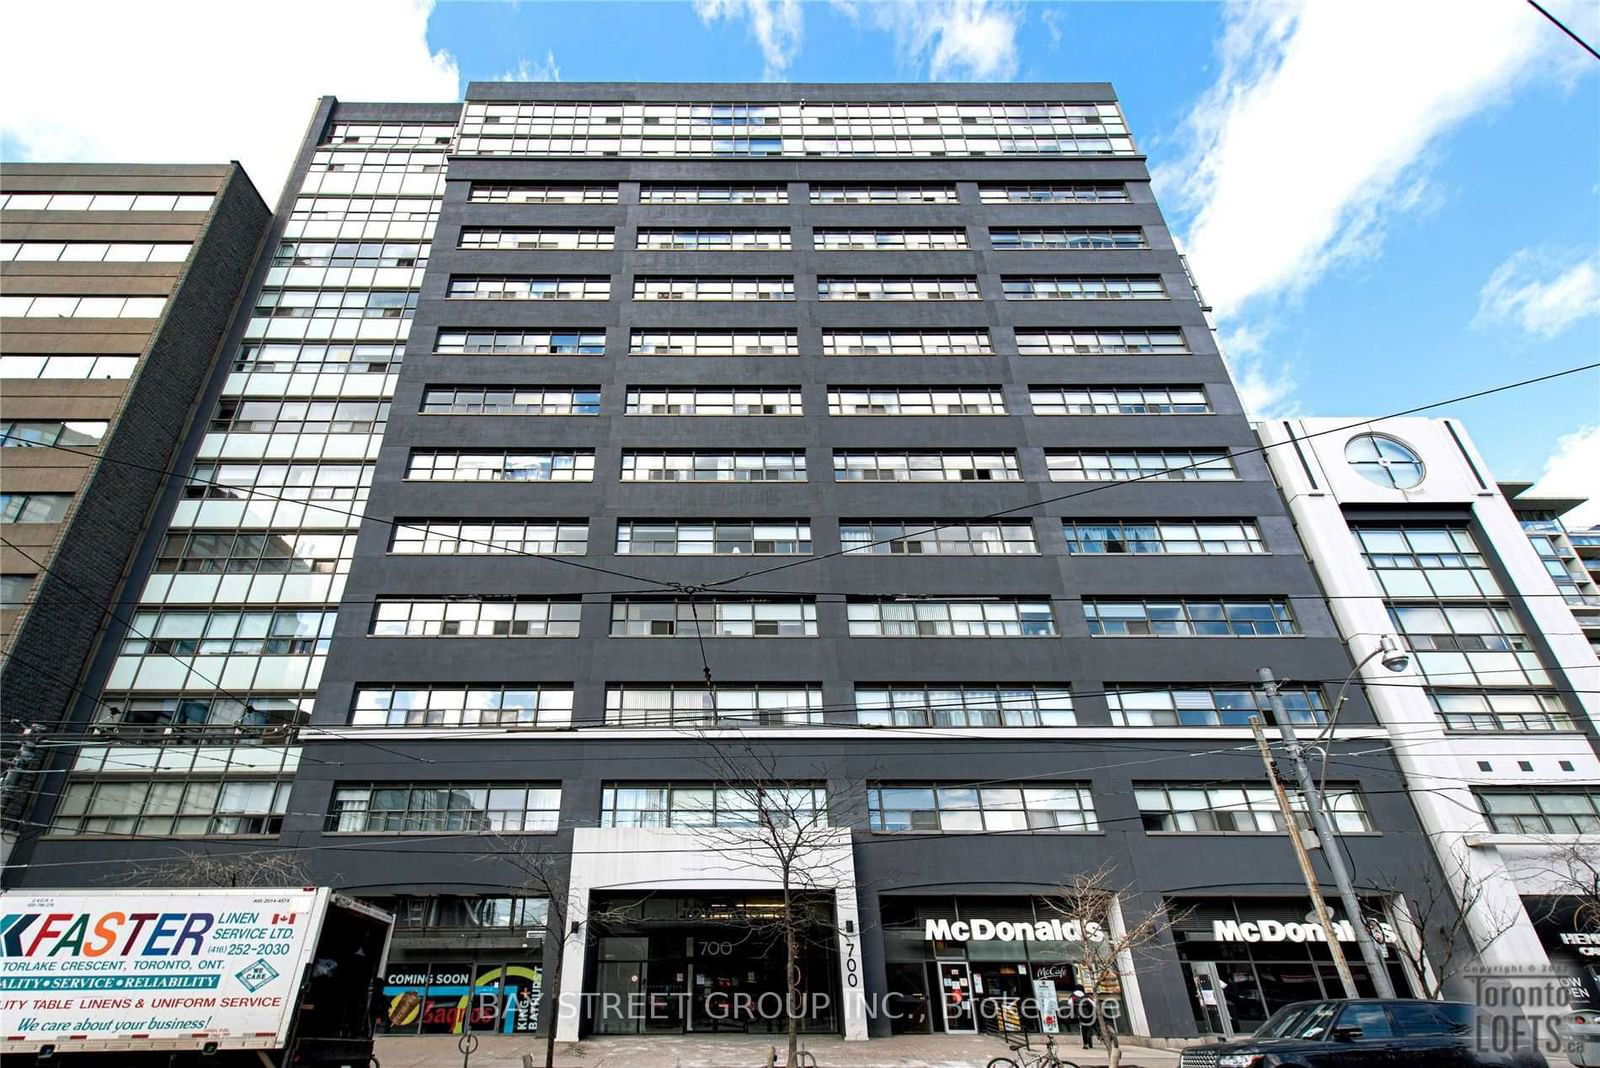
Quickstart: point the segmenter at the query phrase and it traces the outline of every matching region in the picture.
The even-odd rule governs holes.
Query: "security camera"
[[[1381,663],[1385,669],[1397,673],[1406,670],[1410,663],[1410,655],[1402,649],[1396,638],[1387,635],[1380,638],[1380,648],[1382,652]]]

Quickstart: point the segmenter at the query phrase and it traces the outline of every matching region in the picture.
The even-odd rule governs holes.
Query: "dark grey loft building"
[[[726,1004],[779,990],[783,972],[761,925],[778,889],[767,865],[714,848],[720,832],[750,821],[749,767],[769,775],[784,804],[826,816],[812,896],[820,921],[803,960],[813,1028],[859,1037],[904,1030],[964,1031],[1042,982],[1070,992],[1083,945],[1052,927],[1042,898],[1070,874],[1112,865],[1123,918],[1166,900],[1187,915],[1116,992],[1131,1030],[1163,1036],[1248,1027],[1283,1002],[1337,988],[1326,946],[1304,932],[1307,901],[1246,724],[1264,703],[1249,681],[1266,664],[1287,680],[1292,713],[1314,729],[1351,666],[1241,408],[1109,85],[619,85],[474,83],[464,105],[320,104],[186,460],[140,563],[130,626],[108,636],[79,716],[112,731],[52,770],[11,878],[23,886],[85,881],[133,861],[199,851],[239,879],[299,873],[388,903],[402,922],[383,996],[393,1032],[458,1030],[469,984],[475,1030],[547,1026],[535,997],[560,957],[563,1034],[764,1027]],[[1371,751],[1371,712],[1354,693],[1337,727],[1331,789],[1373,913],[1395,907],[1425,853],[1391,763]],[[565,922],[554,928],[529,858],[566,886]]]

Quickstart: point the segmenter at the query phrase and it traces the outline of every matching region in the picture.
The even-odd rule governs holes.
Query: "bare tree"
[[[786,1038],[785,1068],[798,1068],[798,1032],[806,1011],[803,977],[800,965],[802,947],[816,939],[836,944],[838,933],[831,916],[820,916],[815,904],[836,892],[855,889],[849,865],[849,832],[829,825],[823,769],[810,779],[785,776],[773,751],[736,734],[720,737],[701,735],[708,747],[707,765],[715,783],[714,810],[696,830],[708,850],[721,858],[732,870],[761,872],[777,886],[782,902],[773,915],[752,920],[752,929],[770,931],[783,945],[785,988],[783,1001]]]
[[[312,885],[318,882],[299,852],[279,850],[246,851],[236,850],[214,853],[193,845],[175,845],[169,856],[129,862],[125,868],[105,880],[147,886],[198,887],[298,887]]]
[[[1386,895],[1402,898],[1405,906],[1391,911],[1397,939],[1390,940],[1423,986],[1423,996],[1440,1000],[1454,979],[1479,963],[1480,955],[1518,924],[1517,911],[1497,906],[1492,878],[1476,874],[1463,845],[1446,851],[1441,847],[1437,867],[1428,863],[1406,880],[1385,876],[1378,886]]]
[[[1091,871],[1074,875],[1056,887],[1046,899],[1047,906],[1080,933],[1084,956],[1077,966],[1080,986],[1099,1000],[1102,992],[1123,990],[1123,978],[1134,970],[1137,959],[1151,955],[1155,944],[1161,942],[1174,924],[1181,921],[1187,912],[1174,912],[1163,903],[1135,918],[1122,914],[1118,923],[1112,913],[1119,897],[1126,897],[1128,888],[1117,885],[1114,866],[1108,862]],[[1103,1004],[1097,1014],[1097,1029],[1108,1058],[1108,1068],[1118,1068],[1121,1062],[1121,1049],[1117,1031],[1117,1014],[1105,1012]]]
[[[560,1007],[560,986],[566,945],[580,935],[569,929],[567,903],[568,885],[561,869],[567,853],[541,848],[540,842],[521,837],[492,835],[492,852],[486,853],[479,859],[507,864],[514,870],[518,888],[529,896],[542,897],[548,902],[545,920],[545,965],[542,972],[539,1011],[545,1025],[544,1068],[553,1068],[555,1056]],[[550,949],[552,938],[554,947],[553,964]]]
[[[1590,841],[1565,841],[1554,843],[1542,866],[1553,894],[1571,904],[1574,928],[1589,933],[1600,932],[1600,844]]]

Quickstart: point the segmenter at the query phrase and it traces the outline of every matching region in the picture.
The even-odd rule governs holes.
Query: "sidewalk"
[[[777,1045],[782,1065],[782,1036],[661,1036],[595,1038],[576,1043],[558,1043],[556,1062],[558,1068],[765,1068],[769,1050]],[[819,1068],[985,1068],[991,1058],[1009,1054],[1001,1040],[990,1036],[903,1035],[850,1043],[832,1036],[805,1037],[803,1046],[816,1057]],[[381,1037],[377,1044],[377,1056],[382,1068],[452,1068],[463,1063],[456,1036]],[[521,1068],[523,1053],[533,1054],[533,1065],[543,1068],[544,1040],[535,1036],[484,1035],[466,1068]],[[1176,1068],[1179,1055],[1170,1051],[1123,1046],[1123,1068]],[[1057,1053],[1077,1065],[1105,1066],[1104,1050],[1083,1051],[1075,1038],[1058,1043]]]

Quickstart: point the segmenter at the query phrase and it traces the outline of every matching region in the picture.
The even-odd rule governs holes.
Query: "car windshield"
[[[1322,1036],[1336,1009],[1336,1005],[1324,1002],[1292,1004],[1279,1010],[1255,1033],[1254,1037],[1266,1039],[1288,1038],[1315,1039]]]

